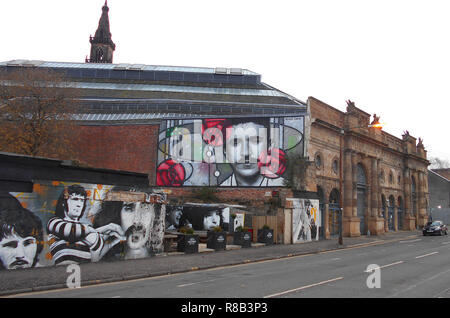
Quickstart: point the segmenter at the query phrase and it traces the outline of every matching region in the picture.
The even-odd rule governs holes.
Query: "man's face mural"
[[[20,237],[17,233],[13,231],[12,234],[5,237],[0,241],[0,260],[5,268],[8,269],[27,268],[32,266],[36,255],[37,249],[37,242],[35,238],[31,236],[25,237]]]
[[[219,212],[215,210],[208,213],[208,214],[204,216],[203,222],[203,226],[204,230],[210,230],[217,226],[220,226],[221,216]]]
[[[304,151],[303,143],[304,117],[234,117],[232,118],[219,118],[168,120],[162,123],[160,127],[158,150],[158,165],[156,171],[156,185],[161,186],[224,186],[262,187],[271,186],[283,186],[286,177],[288,154],[303,155]]]
[[[127,246],[132,249],[138,249],[143,248],[148,241],[150,236],[150,230],[153,226],[154,212],[151,204],[143,202],[123,202],[121,213],[121,221],[122,227],[126,234],[127,238]]]
[[[78,220],[82,216],[84,208],[86,197],[80,194],[78,194],[72,193],[74,194],[70,194],[67,200],[67,217],[74,220]]]
[[[260,175],[260,170],[258,164],[258,157],[267,148],[266,132],[266,128],[262,125],[251,122],[243,123],[227,128],[226,132],[227,136],[226,153],[226,158],[231,164],[236,177],[243,180],[247,179],[249,181],[256,178]]]

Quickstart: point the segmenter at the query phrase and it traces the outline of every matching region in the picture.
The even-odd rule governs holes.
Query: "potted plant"
[[[251,233],[247,227],[238,226],[233,234],[233,242],[235,245],[239,245],[244,248],[248,248],[251,247],[252,237]]]
[[[197,253],[198,251],[199,239],[198,235],[194,233],[194,230],[190,227],[185,226],[185,227],[180,228],[179,233],[177,239],[177,252],[192,253]]]
[[[216,251],[225,250],[226,248],[226,241],[227,239],[226,232],[222,230],[221,226],[217,226],[207,232],[207,248],[210,248],[215,250]]]
[[[260,229],[258,229],[257,237],[258,237],[257,241],[260,243],[264,243],[267,245],[272,245],[273,243],[273,229],[269,229],[271,228],[267,225],[265,225]]]

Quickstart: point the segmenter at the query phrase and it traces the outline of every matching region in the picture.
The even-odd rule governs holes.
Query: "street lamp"
[[[383,125],[377,121],[368,125],[348,128],[340,128],[340,164],[339,173],[340,195],[339,199],[340,203],[340,211],[339,234],[339,240],[338,238],[339,245],[343,245],[343,192],[344,194],[343,187],[343,151],[344,153],[343,144],[343,138],[346,132],[352,129],[361,128],[371,128],[382,129]]]

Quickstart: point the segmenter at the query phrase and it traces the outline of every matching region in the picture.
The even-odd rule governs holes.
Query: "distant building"
[[[112,40],[112,36],[110,30],[109,17],[108,15],[109,9],[107,5],[107,0],[102,8],[102,14],[99,23],[98,28],[95,33],[94,37],[90,37],[91,48],[89,60],[86,56],[86,63],[113,63],[113,53],[115,49],[115,44]]]
[[[450,169],[429,169],[428,172],[428,180],[430,196],[430,207],[432,211],[436,211],[439,209],[446,209],[450,214]]]

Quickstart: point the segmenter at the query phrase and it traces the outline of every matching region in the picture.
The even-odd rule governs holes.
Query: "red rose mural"
[[[157,186],[182,186],[185,180],[186,173],[184,168],[182,164],[178,163],[172,159],[167,159],[158,166],[157,171]]]
[[[226,121],[226,119],[205,119],[203,120],[202,129],[202,133],[203,139],[206,143],[211,145],[215,147],[224,145],[223,144],[223,142],[222,129]]]
[[[286,170],[287,162],[286,155],[284,151],[278,148],[274,148],[267,151],[263,151],[260,155],[258,159],[258,167],[260,168],[261,174],[268,178],[273,179],[278,178],[283,175]]]

